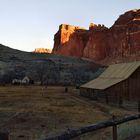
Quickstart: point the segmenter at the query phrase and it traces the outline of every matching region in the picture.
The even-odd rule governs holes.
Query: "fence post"
[[[117,125],[113,125],[112,130],[113,136],[113,140],[117,140]],[[116,118],[113,114],[112,119],[114,122]]]
[[[65,93],[69,92],[68,91],[68,87],[65,87]]]
[[[113,140],[117,140],[117,125],[114,125],[113,128]]]

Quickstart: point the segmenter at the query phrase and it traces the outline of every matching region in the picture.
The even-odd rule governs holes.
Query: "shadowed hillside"
[[[72,57],[68,57],[51,54],[41,54],[29,52],[25,52],[9,48],[9,47],[2,45],[0,45],[0,79],[1,83],[11,83],[12,79],[17,78],[19,79],[24,77],[26,75],[32,79],[37,82],[41,82],[42,80],[42,84],[66,84],[83,83],[97,76],[102,70],[99,70],[101,66],[90,61],[78,58]]]

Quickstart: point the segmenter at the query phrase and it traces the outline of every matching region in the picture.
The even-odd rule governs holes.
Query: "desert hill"
[[[98,62],[106,62],[108,63],[124,61],[140,60],[140,9],[135,9],[125,13],[122,15],[117,19],[112,27],[108,28],[103,25],[97,25],[93,23],[90,24],[89,29],[85,29],[75,26],[64,24],[60,25],[58,32],[55,34],[54,39],[54,43],[53,54],[59,54],[67,56],[74,56],[88,58]]]
[[[13,80],[12,79],[16,78],[20,79],[26,75],[30,77],[32,79],[36,81],[40,81],[42,79],[45,85],[46,84],[73,84],[79,82],[84,82],[95,77],[99,73],[95,73],[101,66],[90,61],[78,58],[72,57],[67,57],[58,55],[50,54],[42,54],[30,52],[25,52],[18,50],[13,49],[4,45],[0,44],[0,82],[3,83],[9,83]]]

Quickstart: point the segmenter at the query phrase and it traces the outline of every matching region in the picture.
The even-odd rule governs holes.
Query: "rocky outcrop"
[[[59,30],[55,35],[54,40],[54,44],[53,53],[58,54],[62,54],[70,56],[75,56],[82,57],[83,55],[84,48],[86,44],[89,37],[88,36],[88,30],[86,30],[86,29],[75,26],[63,24],[61,26],[60,24]]]
[[[54,47],[52,52],[55,54],[59,54],[71,56],[83,57],[92,59],[97,61],[101,61],[107,59],[112,59],[125,58],[130,57],[134,55],[139,58],[140,54],[140,10],[136,9],[127,12],[120,16],[118,19],[111,28],[108,28],[103,25],[98,25],[91,23],[88,30],[78,27],[70,25],[66,25],[64,24],[60,25],[58,32],[55,34],[54,39]]]
[[[51,53],[52,50],[51,49],[43,48],[37,48],[32,52],[37,53]]]

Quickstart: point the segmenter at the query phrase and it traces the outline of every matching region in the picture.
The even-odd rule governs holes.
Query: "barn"
[[[99,77],[80,86],[80,95],[94,99],[98,100],[98,98],[102,98],[103,99],[108,103],[111,101],[119,103],[119,105],[123,104],[123,101],[126,100],[137,102],[140,109],[140,61],[134,61],[136,62],[126,63],[114,64],[109,66]]]

